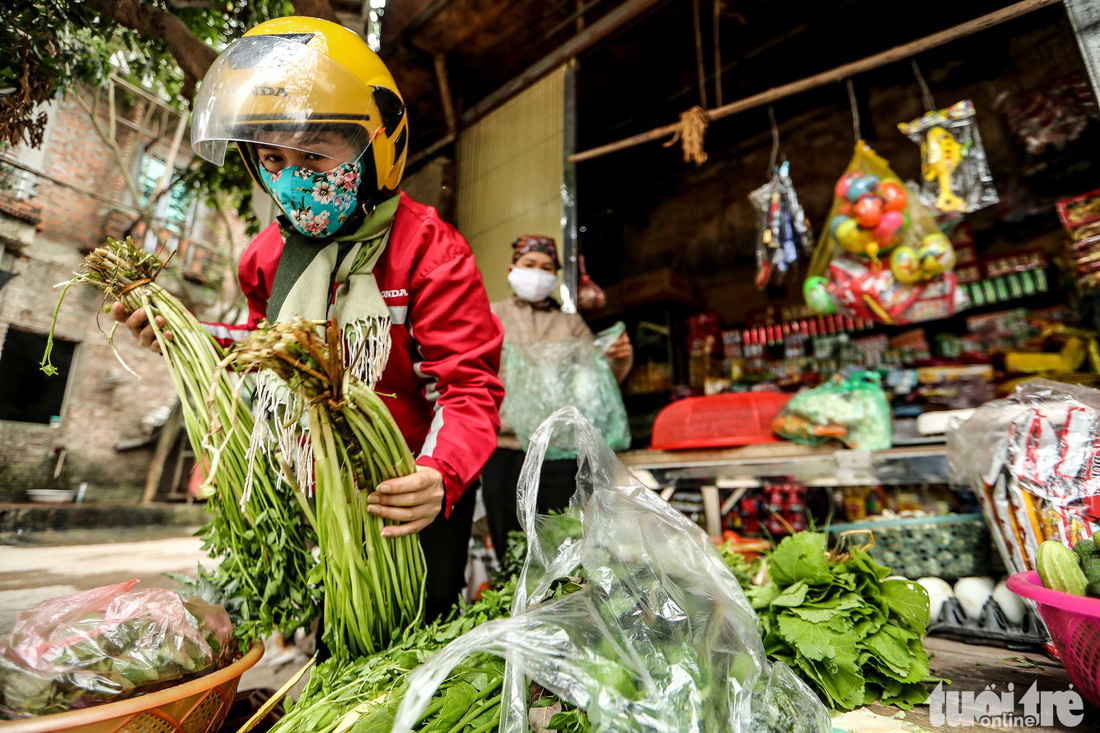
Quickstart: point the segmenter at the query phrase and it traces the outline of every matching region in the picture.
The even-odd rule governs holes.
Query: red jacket
[[[479,473],[495,447],[504,388],[498,376],[503,332],[499,320],[491,313],[486,292],[469,245],[453,227],[441,220],[434,208],[420,204],[402,193],[390,240],[374,270],[381,294],[391,313],[392,351],[376,391],[385,399],[419,464],[440,471],[445,483],[447,514]],[[284,244],[277,224],[269,225],[248,246],[239,264],[239,280],[250,310],[247,325],[206,324],[223,345],[241,338],[266,318],[267,303]]]

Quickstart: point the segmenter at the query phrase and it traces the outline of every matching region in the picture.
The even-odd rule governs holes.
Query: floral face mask
[[[290,166],[272,174],[260,165],[259,173],[267,189],[298,231],[309,237],[322,238],[330,236],[339,230],[356,204],[356,194],[359,184],[361,167],[359,162],[342,164],[326,172],[317,172],[297,166]]]

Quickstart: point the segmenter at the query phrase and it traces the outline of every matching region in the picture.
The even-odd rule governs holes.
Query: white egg
[[[1017,595],[1007,588],[1006,581],[1002,580],[997,584],[992,593],[992,597],[1001,609],[1009,623],[1018,626],[1022,623],[1026,610],[1023,600]]]
[[[925,589],[929,597],[930,609],[930,622],[935,623],[938,619],[943,606],[948,600],[954,596],[952,588],[946,581],[936,577],[924,577],[915,581]]]
[[[991,578],[983,576],[976,576],[959,579],[954,588],[954,593],[967,617],[973,620],[979,620],[983,606],[993,593],[994,583]]]

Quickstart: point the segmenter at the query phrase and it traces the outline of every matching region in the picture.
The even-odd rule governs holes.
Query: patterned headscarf
[[[512,243],[513,251],[512,263],[514,263],[522,256],[531,252],[538,252],[546,254],[552,258],[556,270],[561,268],[555,241],[549,237],[538,235],[521,235]]]

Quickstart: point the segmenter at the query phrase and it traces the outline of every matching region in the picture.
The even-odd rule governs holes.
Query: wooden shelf
[[[891,485],[948,482],[946,446],[941,444],[900,447],[875,452],[808,446],[787,442],[781,442],[736,448],[682,451],[631,451],[620,454],[620,458],[631,469],[648,471],[662,486],[673,486],[680,482],[710,483],[721,488],[749,488],[761,486],[765,478],[791,478],[807,486],[824,487],[869,484]]]

